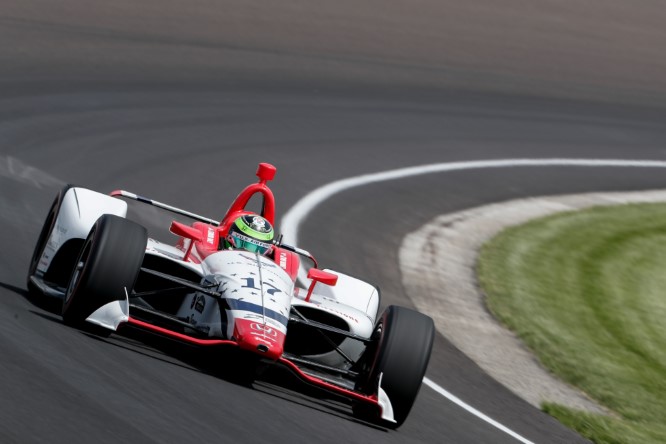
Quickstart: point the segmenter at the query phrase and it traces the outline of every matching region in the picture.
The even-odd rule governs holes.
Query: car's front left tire
[[[115,215],[105,214],[96,221],[82,247],[67,288],[63,302],[62,315],[64,323],[73,326],[83,326],[86,319],[97,309],[112,301],[125,299],[125,292],[131,293],[139,273],[144,256],[147,242],[147,231],[143,226]]]

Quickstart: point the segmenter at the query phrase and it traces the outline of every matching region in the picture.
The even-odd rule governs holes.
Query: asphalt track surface
[[[279,168],[274,186],[279,212],[284,212],[311,189],[345,177],[414,165],[465,160],[515,158],[624,158],[664,160],[666,147],[666,100],[664,8],[659,1],[626,2],[593,0],[580,5],[557,2],[429,1],[249,2],[157,0],[104,2],[3,0],[0,10],[0,268],[0,442],[265,442],[510,443],[516,440],[466,412],[424,386],[408,421],[396,432],[354,421],[345,405],[305,393],[299,385],[282,378],[247,387],[202,371],[183,350],[141,344],[134,335],[98,339],[64,326],[51,309],[27,297],[24,278],[32,249],[49,205],[59,187],[67,182],[106,192],[121,188],[213,217],[221,216],[238,190],[252,179],[258,161],[269,161]],[[322,264],[373,280],[382,286],[383,304],[411,305],[401,286],[396,256],[402,236],[440,214],[517,197],[577,192],[664,188],[666,180],[661,169],[544,167],[459,171],[374,184],[340,193],[315,209],[301,226],[300,245],[316,253]],[[438,334],[427,376],[477,409],[534,443],[570,443],[584,440],[506,391]]]

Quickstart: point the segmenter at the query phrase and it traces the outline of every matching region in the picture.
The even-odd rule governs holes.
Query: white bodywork
[[[325,270],[338,275],[337,285],[333,286],[317,283],[309,300],[305,300],[307,289],[297,288],[286,272],[276,263],[266,258],[242,251],[222,251],[212,254],[199,263],[183,260],[184,252],[173,246],[149,238],[145,254],[165,258],[193,271],[200,276],[202,285],[215,284],[214,288],[230,301],[237,301],[224,308],[226,316],[221,316],[218,301],[211,297],[195,291],[184,299],[176,315],[182,319],[186,319],[210,337],[233,338],[235,325],[226,321],[232,319],[261,320],[262,325],[269,326],[285,336],[291,306],[312,308],[336,316],[347,324],[349,332],[360,337],[369,338],[373,332],[379,304],[379,295],[377,289],[368,283],[336,271]],[[122,200],[87,189],[75,187],[66,192],[52,232],[37,267],[38,274],[45,273],[57,251],[70,239],[85,239],[98,218],[104,214],[111,214],[126,218],[128,204]],[[127,320],[128,309],[126,300],[101,308],[90,316],[89,321],[115,330],[119,324]],[[349,365],[337,351],[307,357],[327,365],[342,367]],[[359,358],[364,349],[363,343],[353,339],[345,339],[339,347],[347,356],[354,360]],[[279,316],[266,316],[265,312],[259,313],[256,307],[261,307]]]
[[[379,293],[375,287],[363,281],[333,270],[324,270],[338,275],[338,280],[335,286],[330,286],[317,282],[309,301],[305,301],[307,290],[299,287],[294,296],[292,303],[295,308],[304,306],[318,309],[334,315],[346,322],[351,333],[364,338],[369,338],[372,334],[376,319],[379,303]],[[351,360],[357,360],[366,348],[363,343],[347,337],[341,344],[340,348]],[[334,351],[320,355],[308,357],[327,365],[339,367],[347,367],[349,363],[337,352]]]
[[[326,304],[326,301],[334,302],[338,304],[342,304],[366,315],[370,320],[373,325],[375,323],[379,305],[379,294],[377,289],[372,285],[359,279],[350,276],[330,269],[323,270],[338,275],[338,280],[335,286],[329,286],[318,282],[314,287],[313,294],[318,295],[322,303]]]
[[[67,190],[62,202],[61,207],[52,232],[37,266],[37,272],[44,273],[48,268],[55,254],[69,239],[85,239],[98,218],[104,214],[112,214],[125,218],[127,211],[127,203],[107,195],[83,188],[74,187]]]
[[[119,300],[110,302],[97,309],[86,320],[86,321],[111,330],[117,330],[120,324],[128,321],[129,317],[129,303],[127,291],[125,288],[126,296],[124,300]]]
[[[264,304],[270,312],[278,313],[288,319],[291,306],[311,308],[325,312],[344,320],[350,333],[368,339],[373,332],[379,304],[379,294],[375,287],[363,281],[335,271],[325,270],[338,275],[338,283],[332,287],[317,282],[309,301],[305,301],[307,289],[295,287],[293,282],[284,270],[274,262],[259,255],[259,264],[254,254],[242,251],[220,251],[209,256],[199,264],[182,260],[184,253],[175,247],[149,239],[146,253],[165,257],[195,271],[202,277],[201,284],[205,286],[213,284],[214,289],[230,300],[239,300],[254,307]],[[247,311],[234,304],[225,309],[226,317],[222,316],[217,299],[201,293],[194,292],[183,300],[177,316],[188,321],[211,337],[232,338],[234,334],[232,319],[265,320],[257,311]],[[337,351],[307,357],[324,364],[344,368],[349,364]],[[364,344],[355,339],[344,339],[339,348],[354,361],[364,352]],[[283,334],[287,334],[286,323],[279,322],[273,317],[265,317],[266,324]],[[263,285],[259,279],[259,269],[263,274]],[[290,295],[286,300],[283,295]]]
[[[152,313],[161,316],[172,316],[171,322],[184,323],[212,338],[219,338],[235,341],[239,347],[263,353],[266,358],[276,361],[299,358],[316,363],[322,368],[329,366],[344,375],[361,356],[366,348],[364,340],[372,336],[377,319],[379,303],[379,292],[374,286],[348,275],[331,270],[324,270],[338,276],[336,285],[330,286],[317,282],[309,293],[308,288],[298,288],[282,261],[275,262],[268,258],[242,250],[215,251],[203,258],[197,254],[186,254],[185,250],[192,241],[182,239],[177,247],[148,238],[145,255],[169,261],[199,276],[199,282],[190,283],[176,276],[162,276],[193,290],[184,296],[176,313]],[[64,288],[45,281],[44,277],[59,250],[71,240],[85,240],[96,222],[105,213],[125,218],[127,214],[127,203],[117,198],[83,188],[74,187],[67,190],[60,205],[57,216],[34,273],[28,279],[41,290],[53,296],[64,297]],[[328,330],[338,337],[339,344],[316,350],[331,350],[320,354],[304,356],[296,352],[291,357],[289,350],[284,350],[290,320],[303,324],[316,323],[308,327],[315,336],[318,330]],[[130,304],[130,298],[143,299],[141,294],[130,294],[133,289],[125,288],[125,294],[99,307],[88,316],[86,321],[114,331],[122,324],[130,321],[130,306],[148,311],[149,305]],[[375,395],[383,419],[393,422],[393,407],[382,387],[381,378]],[[354,391],[354,382],[334,378],[334,383]],[[311,341],[309,334],[295,336],[296,340]],[[160,277],[160,269],[154,270],[143,270],[148,274]],[[209,227],[208,243],[216,233]],[[295,248],[291,254],[310,255]],[[346,328],[334,320],[331,316],[345,323]],[[319,327],[317,318],[325,320]],[[69,259],[71,252],[61,257]]]
[[[214,289],[223,295],[228,306],[224,308],[227,314],[226,319],[244,319],[265,324],[286,335],[286,324],[289,314],[294,285],[287,273],[275,263],[265,257],[242,251],[224,250],[208,256],[200,265],[203,286],[214,284]],[[195,293],[185,298],[177,314],[181,318],[208,332],[209,336],[230,338],[234,336],[234,324],[230,322],[224,326],[217,300],[204,294]]]

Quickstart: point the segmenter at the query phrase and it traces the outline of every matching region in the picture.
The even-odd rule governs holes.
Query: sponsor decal
[[[209,227],[208,230],[207,243],[212,244],[214,243],[214,235],[215,233],[213,229]]]
[[[253,229],[261,231],[268,231],[267,225],[265,219],[261,218],[263,217],[254,216],[252,219],[251,226]]]
[[[263,332],[262,334],[267,335],[265,336],[269,337],[277,338],[277,331],[269,326],[261,324],[255,323],[254,322],[250,324],[250,326],[253,330],[257,330]],[[258,334],[256,333],[252,332],[254,333],[252,334]]]
[[[194,295],[192,299],[191,305],[190,308],[200,313],[203,313],[205,306],[206,303],[205,298],[203,295]]]
[[[252,331],[250,334],[251,336],[255,336],[258,338],[257,339],[270,344],[272,342],[277,342],[277,339],[272,337],[266,336],[265,334],[257,332]]]
[[[358,319],[348,314],[326,306],[324,305],[325,306],[320,306],[325,310],[350,320],[358,324],[359,323]]]
[[[287,267],[287,255],[285,252],[281,252],[279,258],[279,265],[284,269],[288,268]]]
[[[247,256],[246,254],[241,253],[239,256],[245,259],[254,264],[258,261],[257,260],[254,256]],[[241,262],[233,262],[236,264],[244,264]]]
[[[266,316],[265,320],[263,315],[249,312],[242,310],[231,310],[234,317],[238,320],[242,320],[260,323],[260,325],[266,325],[271,328],[280,332],[286,329],[286,324],[282,324],[274,319]]]

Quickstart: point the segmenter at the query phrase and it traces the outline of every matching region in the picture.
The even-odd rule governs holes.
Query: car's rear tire
[[[27,278],[27,287],[30,293],[37,293],[37,290],[31,281],[31,277],[35,275],[37,271],[38,264],[43,254],[54,227],[65,195],[72,185],[65,185],[56,196],[51,206],[38,238],[30,263]]]
[[[67,288],[62,308],[62,316],[65,324],[79,327],[84,326],[85,319],[97,309],[110,302],[125,299],[125,290],[130,294],[136,281],[144,257],[147,240],[147,231],[143,226],[115,215],[105,214],[100,217],[93,226],[81,250]]]
[[[355,406],[354,413],[363,418],[372,420],[390,428],[396,428],[403,424],[411,409],[420,389],[430,357],[434,338],[434,324],[431,318],[419,312],[399,306],[389,306],[383,313],[376,326],[373,336],[374,340],[368,347],[362,366],[364,375],[358,385],[359,390],[371,395],[377,388],[381,376],[381,387],[386,393],[392,405],[395,423],[381,421],[375,412],[370,412],[360,404]]]

